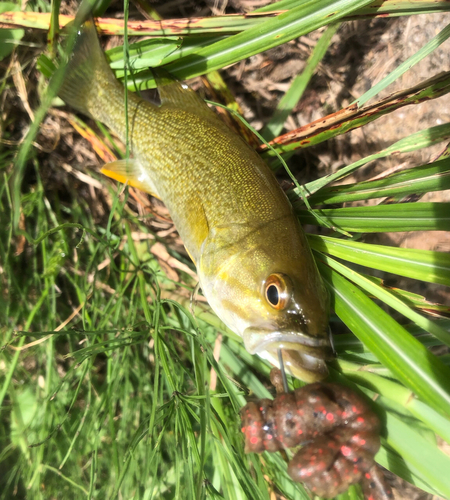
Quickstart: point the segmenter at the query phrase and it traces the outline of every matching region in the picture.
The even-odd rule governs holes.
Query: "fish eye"
[[[275,273],[270,275],[267,279],[265,283],[265,296],[267,301],[271,306],[277,310],[281,310],[285,308],[288,302],[289,296],[289,288],[287,278],[281,274]]]

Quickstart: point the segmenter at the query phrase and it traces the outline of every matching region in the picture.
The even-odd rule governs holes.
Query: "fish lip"
[[[263,329],[250,327],[244,330],[243,335],[244,343],[247,351],[253,354],[257,354],[267,350],[271,347],[280,348],[290,350],[298,350],[302,346],[306,346],[310,348],[317,348],[318,357],[322,357],[321,352],[324,348],[331,348],[329,337],[313,337],[302,332],[296,331],[270,331]]]

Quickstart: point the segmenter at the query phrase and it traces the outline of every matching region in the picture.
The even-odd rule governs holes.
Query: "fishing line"
[[[279,366],[281,373],[282,377],[283,387],[285,393],[288,393],[289,391],[286,374],[282,355],[282,350],[283,349],[279,348],[277,349],[278,355]]]

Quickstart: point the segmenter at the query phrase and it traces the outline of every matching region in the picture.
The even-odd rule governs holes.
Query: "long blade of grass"
[[[392,155],[410,152],[421,149],[446,140],[450,137],[450,123],[446,123],[417,132],[396,142],[380,152],[361,159],[347,166],[342,168],[333,174],[328,175],[304,185],[306,191],[312,194],[328,184],[334,182],[347,176],[351,173],[373,160],[386,157]]]
[[[419,342],[415,339],[401,326],[371,300],[362,291],[339,274],[319,261],[319,267],[327,285],[332,290],[335,312],[357,337],[362,341],[384,366],[388,367],[402,383],[438,412],[446,416],[450,416],[450,369],[434,356]]]
[[[335,342],[337,350],[342,354],[346,351],[351,351],[358,354],[368,354],[370,352],[358,338],[351,334],[342,334],[335,337]],[[406,325],[403,325],[405,329],[426,347],[440,346],[441,342],[437,341],[433,336],[426,332],[415,324],[410,324]],[[443,328],[450,330],[450,319],[440,319],[435,322]],[[441,360],[445,358],[440,355]]]
[[[62,82],[64,73],[67,63],[67,57],[65,62],[59,67],[41,98],[41,103],[35,114],[35,118],[28,131],[18,153],[15,163],[14,176],[12,182],[13,212],[14,212],[13,221],[13,227],[17,230],[20,216],[20,190],[27,159],[28,159],[31,152],[32,144],[39,130],[40,125],[57,93]],[[76,38],[77,30],[92,8],[92,4],[91,0],[83,0],[79,8],[78,14],[66,46],[65,51],[66,56],[72,52]]]
[[[275,137],[282,131],[284,123],[302,96],[314,73],[318,65],[323,58],[330,44],[332,38],[340,27],[342,23],[337,23],[329,26],[320,38],[306,62],[304,69],[292,82],[290,87],[277,105],[275,112],[270,120],[262,130],[261,134],[268,142]]]
[[[138,52],[148,46],[149,39],[141,42],[136,42],[140,44],[132,60],[133,65],[137,68],[133,76],[133,81],[128,82],[128,89],[134,91],[140,89],[156,87],[152,72],[144,69],[146,62],[153,63],[147,65],[150,67],[156,67],[162,65],[167,65],[172,62],[177,61],[191,54],[197,53],[201,48],[209,46],[225,38],[224,35],[212,36],[204,37],[195,36],[182,39],[178,39],[177,47],[167,51],[163,58],[158,58],[158,53],[154,53],[151,47],[145,49],[142,55]],[[123,69],[114,69],[115,75],[123,82]],[[121,68],[121,62],[118,58],[115,63]],[[157,49],[158,45],[157,43],[154,48],[161,53],[161,49]]]
[[[197,51],[202,47],[212,44],[224,38],[222,34],[221,36],[215,36],[201,37],[195,36],[182,39],[179,37],[168,36],[163,39],[148,39],[139,41],[129,45],[129,65],[133,72],[133,80],[127,82],[129,90],[135,90],[139,83],[146,80],[153,81],[152,73],[147,69],[150,67],[157,67],[163,64],[167,64],[193,53]],[[123,82],[125,63],[122,45],[105,51],[116,77]],[[38,67],[45,77],[50,78],[55,70],[55,65],[45,54],[41,54],[38,60]]]
[[[366,278],[386,290],[391,294],[398,298],[410,307],[434,318],[434,323],[441,325],[442,320],[437,318],[450,317],[450,306],[448,305],[438,303],[427,300],[424,296],[398,288],[389,286],[384,283],[383,279],[369,275],[360,273]],[[450,330],[449,325],[445,324],[441,327],[446,331]],[[446,256],[445,253],[436,252],[438,256]],[[322,248],[321,253],[326,252]],[[368,266],[366,261],[366,268],[371,266]]]
[[[385,289],[381,287],[376,283],[333,259],[321,253],[321,257],[327,265],[341,274],[364,290],[370,295],[382,301],[387,305],[400,313],[425,330],[433,335],[446,345],[450,347],[450,333],[428,318],[418,313],[413,310],[399,298]],[[448,258],[449,263],[450,265],[450,258]]]
[[[386,441],[382,440],[382,446],[376,456],[376,461],[381,465],[395,474],[404,479],[409,483],[414,485],[431,495],[438,495],[438,492],[434,489],[426,482],[422,480],[417,476],[411,472],[411,468],[400,455],[398,452],[394,451],[388,446],[384,445]],[[399,429],[397,425],[393,425],[394,432],[398,432]],[[398,418],[396,423],[401,422]]]
[[[303,3],[274,18],[268,19],[259,25],[202,49],[195,54],[169,65],[166,69],[181,79],[190,78],[234,63],[265,50],[282,44],[337,20],[359,8],[369,4],[368,0],[316,0]]]
[[[425,13],[436,10],[445,11],[449,9],[446,0],[388,0],[376,0],[365,6],[357,10],[347,17],[353,19],[358,19],[366,17],[373,17],[377,15],[383,16],[387,14],[398,15]],[[274,4],[270,4],[255,10],[255,12],[270,12],[273,8],[282,9],[288,9],[298,5],[298,0],[282,0]]]
[[[436,2],[433,0],[381,0],[376,0],[367,6],[360,9],[347,18],[350,19],[358,19],[370,17],[384,16],[391,17],[424,13],[443,12],[448,11],[449,7],[446,3],[446,0],[439,0]]]
[[[183,45],[183,41],[179,38],[173,37],[169,37],[162,39],[148,39],[128,45],[128,63],[131,69],[136,72],[144,68],[155,67],[161,65],[168,55],[172,53]],[[117,78],[123,78],[124,67],[125,65],[123,47],[119,46],[105,52],[110,63],[110,67],[114,70]]]
[[[325,218],[331,226],[342,231],[355,232],[365,232],[369,233],[378,232],[430,231],[434,230],[441,231],[450,231],[450,203],[405,203],[403,204],[385,205],[361,207],[351,207],[317,210],[321,217]],[[305,210],[297,210],[300,219],[303,224],[325,225],[321,220],[317,220],[312,212]]]
[[[57,50],[57,45],[56,45],[59,32],[59,13],[61,0],[53,0],[51,4],[51,11],[52,9],[51,15],[49,31],[48,36],[48,46],[50,54],[55,58]]]
[[[411,472],[428,484],[427,491],[434,492],[448,498],[450,494],[450,484],[448,480],[448,472],[450,465],[450,458],[440,450],[427,439],[407,423],[392,412],[386,412],[386,426],[389,430],[386,440],[387,444],[400,454]],[[380,459],[377,454],[377,461]],[[420,453],[416,452],[420,449]],[[384,465],[386,464],[380,461]]]
[[[404,290],[403,289],[390,287],[384,284],[382,279],[371,276],[366,276],[366,277],[380,286],[390,291],[394,295],[398,297],[410,306],[433,316],[450,316],[450,306],[448,305],[441,304],[428,301],[424,296]]]
[[[450,189],[450,157],[436,162],[415,167],[396,172],[376,180],[344,185],[323,189],[309,198],[310,204],[331,204],[386,197],[396,195],[406,195],[424,193],[443,190]]]
[[[265,19],[279,15],[290,9],[298,6],[298,0],[288,2],[279,2],[246,14],[232,14],[228,15],[161,20],[150,20],[128,21],[128,35],[133,36],[152,36],[163,37],[173,35],[177,36],[182,35],[215,34],[219,32],[223,34],[238,33],[262,23]],[[395,16],[449,11],[450,7],[445,0],[424,0],[413,3],[409,0],[378,0],[344,17],[345,20]],[[0,23],[9,27],[20,27],[38,29],[48,31],[51,24],[51,14],[43,12],[10,12],[0,13]],[[124,35],[124,21],[120,19],[99,17],[96,21],[98,27],[102,34],[109,35]],[[59,14],[59,29],[62,29],[74,20],[74,16]]]
[[[409,411],[413,415],[424,423],[446,441],[450,444],[450,429],[449,420],[415,397],[415,395],[407,388],[389,379],[367,371],[360,365],[339,360],[339,365],[346,377],[361,386],[365,387],[378,394],[402,406]]]
[[[446,72],[418,84],[410,88],[396,93],[373,104],[361,108],[356,104],[349,105],[341,110],[281,136],[273,140],[271,144],[275,150],[282,154],[291,151],[312,146],[360,127],[406,105],[415,104],[442,96],[450,91],[450,72]],[[267,151],[267,147],[263,145],[259,148],[266,158],[274,156],[273,151]]]
[[[366,266],[370,263],[370,267],[383,271],[423,281],[450,286],[450,257],[449,253],[413,249],[409,249],[378,245],[364,243],[316,235],[308,235],[308,241],[315,250],[361,265]]]
[[[265,19],[274,17],[284,12],[284,9],[266,13],[250,13],[239,15],[229,15],[161,20],[129,20],[127,24],[129,36],[145,36],[160,37],[186,35],[211,34],[228,34],[240,32],[262,23]],[[45,30],[49,29],[52,14],[35,12],[5,12],[0,14],[0,23],[12,26],[24,27]],[[124,35],[124,20],[112,18],[97,18],[96,23],[101,33],[107,35]],[[59,26],[61,30],[74,20],[73,15],[59,15]]]
[[[413,55],[406,60],[384,78],[354,102],[360,107],[402,75],[413,67],[424,58],[435,50],[450,37],[450,25],[448,25],[430,41]]]

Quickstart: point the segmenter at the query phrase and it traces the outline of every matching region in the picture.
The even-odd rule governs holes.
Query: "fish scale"
[[[79,111],[105,124],[124,142],[127,136],[133,158],[104,165],[103,174],[159,197],[166,205],[185,245],[196,266],[201,288],[212,309],[229,328],[242,337],[248,352],[258,353],[277,365],[277,349],[282,349],[287,371],[306,381],[321,380],[328,374],[326,360],[333,358],[328,329],[328,297],[304,234],[289,202],[270,169],[254,150],[222,121],[191,89],[160,70],[154,71],[162,106],[157,106],[132,93],[128,93],[128,135],[126,124],[124,88],[115,78],[100,47],[94,23],[88,20],[81,32],[67,70],[60,93],[65,102]]]

